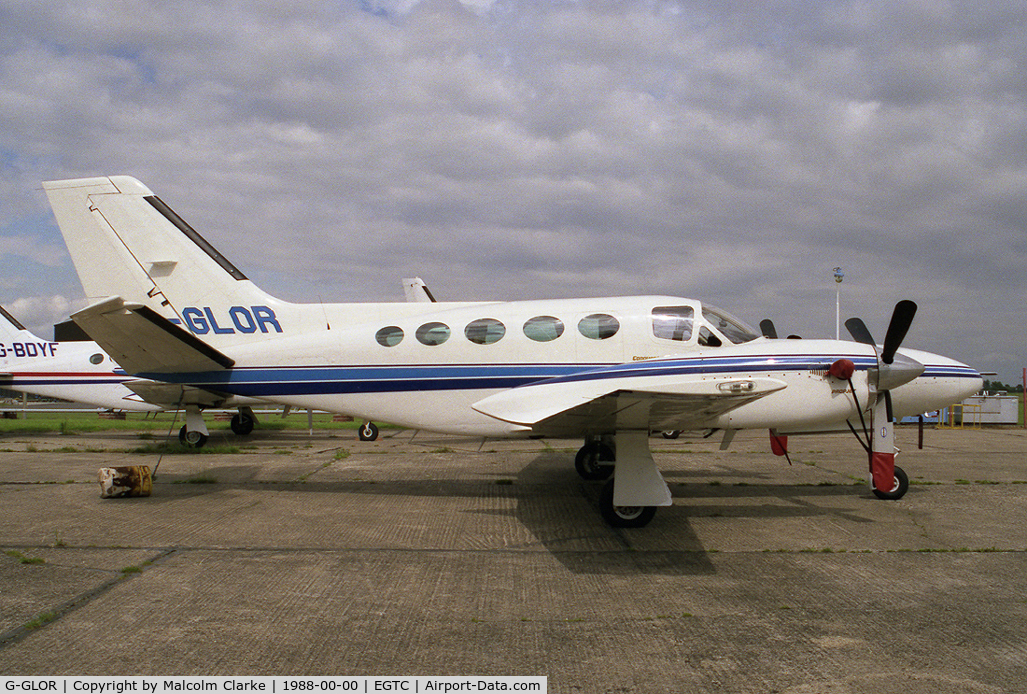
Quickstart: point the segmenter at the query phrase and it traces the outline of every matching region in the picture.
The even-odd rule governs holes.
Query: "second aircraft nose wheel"
[[[233,416],[230,423],[231,428],[234,433],[238,435],[248,435],[253,431],[255,424],[253,418],[248,415],[242,413],[238,413]]]
[[[358,430],[358,439],[361,441],[373,441],[377,439],[379,435],[379,428],[372,422],[364,422]]]

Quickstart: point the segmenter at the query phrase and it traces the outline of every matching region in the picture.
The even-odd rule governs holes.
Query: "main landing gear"
[[[609,479],[613,473],[614,469],[615,455],[612,437],[588,437],[582,447],[575,456],[575,468],[580,476],[585,480],[596,481]]]
[[[181,427],[179,433],[179,441],[183,445],[190,448],[200,448],[208,441],[209,433],[198,406],[186,405],[186,424]],[[254,430],[257,419],[255,414],[249,406],[238,407],[238,413],[233,416],[230,422],[230,427],[236,435],[245,436],[250,434]]]
[[[649,449],[648,431],[620,431],[612,436],[594,436],[586,438],[585,443],[575,456],[575,468],[583,479],[594,481],[608,480],[604,486],[599,498],[600,515],[613,527],[634,528],[646,526],[654,517],[658,506],[668,506],[672,504],[670,491],[656,466]]]

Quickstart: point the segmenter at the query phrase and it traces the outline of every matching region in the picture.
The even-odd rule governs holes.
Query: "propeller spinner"
[[[871,385],[879,392],[886,392],[913,380],[923,373],[925,366],[919,362],[897,352],[909,329],[917,310],[917,304],[908,300],[903,300],[896,304],[886,335],[884,343],[880,349],[863,321],[859,318],[850,318],[844,323],[855,341],[873,346],[878,358],[878,368],[871,370],[870,377]]]

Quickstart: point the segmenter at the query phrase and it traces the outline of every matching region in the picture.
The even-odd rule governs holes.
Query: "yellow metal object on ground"
[[[98,472],[98,479],[101,489],[101,498],[144,497],[150,496],[152,491],[152,480],[150,468],[146,466],[124,466],[122,467],[114,467],[100,468]]]

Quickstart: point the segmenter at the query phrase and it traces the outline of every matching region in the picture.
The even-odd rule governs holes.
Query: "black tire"
[[[207,442],[208,436],[196,430],[187,430],[187,426],[183,426],[179,432],[179,439],[181,444],[190,448],[200,448]]]
[[[379,435],[379,428],[372,422],[365,422],[358,430],[358,439],[361,441],[373,441],[377,439]]]
[[[680,436],[681,432],[680,430],[672,430],[670,431],[663,431],[662,434],[663,438],[668,439],[676,439]]]
[[[907,475],[902,468],[896,466],[894,469],[894,487],[889,491],[882,491],[875,488],[872,491],[877,498],[884,500],[897,500],[902,498],[908,490],[909,486],[909,481]]]
[[[243,436],[248,435],[253,431],[255,424],[253,418],[248,415],[242,413],[238,413],[232,417],[230,425],[233,432],[238,435]]]
[[[604,486],[599,501],[601,515],[611,526],[621,528],[637,528],[646,526],[653,518],[656,512],[656,506],[620,507],[613,505],[614,487],[614,480],[610,479]]]
[[[578,473],[583,479],[591,481],[599,481],[608,479],[614,471],[614,465],[605,465],[600,461],[612,459],[612,453],[608,448],[596,443],[590,443],[580,448],[575,457],[575,467]]]

